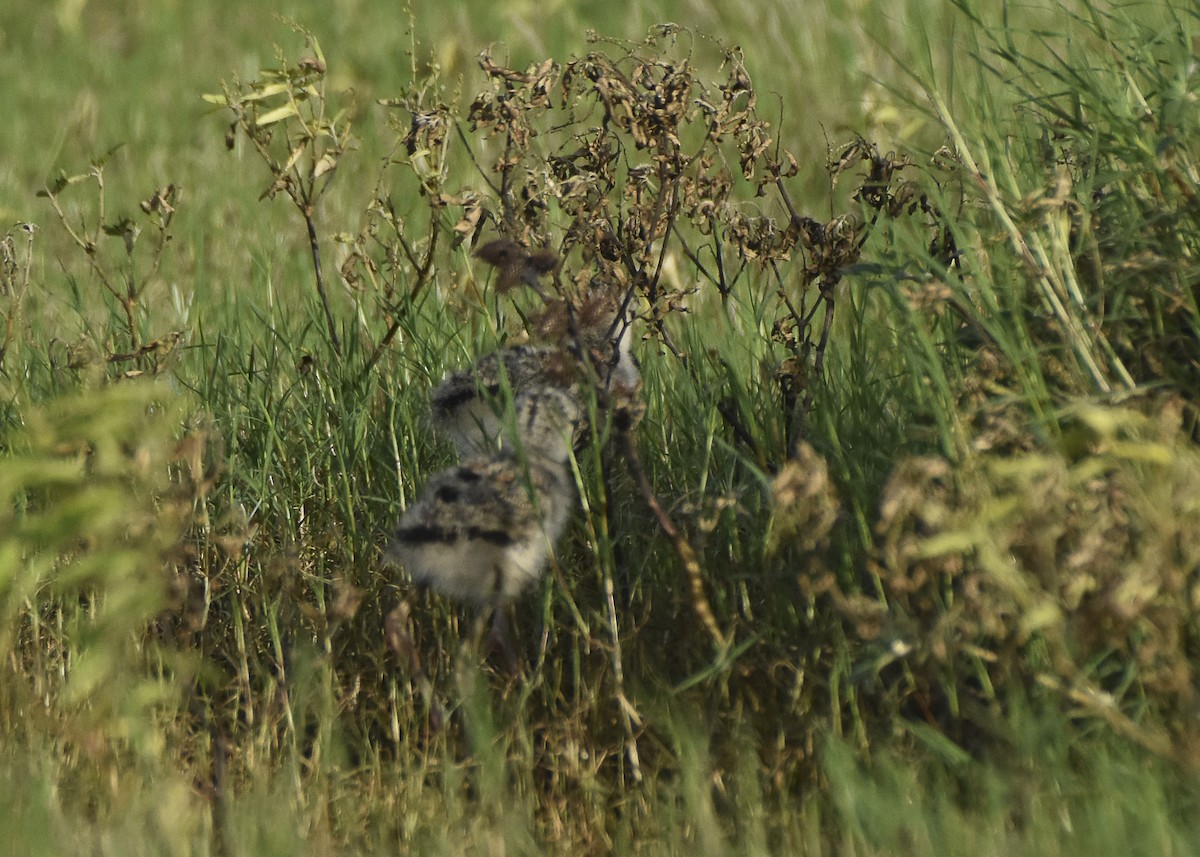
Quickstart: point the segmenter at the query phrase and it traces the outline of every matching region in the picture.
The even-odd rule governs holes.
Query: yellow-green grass
[[[62,0],[6,21],[0,37],[0,214],[14,226],[4,247],[0,435],[0,824],[16,853],[322,854],[327,853],[1190,853],[1195,847],[1197,598],[1200,588],[1200,456],[1195,448],[1197,229],[1195,13],[1186,3],[993,5],[971,2],[706,4],[415,4],[409,13],[383,4],[86,3]],[[473,96],[488,88],[475,58],[483,50],[512,68],[625,49],[587,34],[637,40],[666,20],[684,28],[641,53],[681,59],[718,94],[726,48],[739,45],[765,121],[798,168],[781,182],[798,216],[850,225],[863,240],[826,281],[833,311],[827,344],[813,351],[821,325],[797,331],[784,299],[820,308],[804,242],[770,268],[751,261],[724,301],[683,247],[715,271],[712,239],[686,225],[665,238],[663,333],[639,322],[646,416],[634,438],[653,493],[698,559],[694,569],[650,514],[627,459],[600,435],[577,457],[582,508],[558,552],[558,571],[514,607],[526,675],[514,681],[469,647],[472,612],[432,595],[414,595],[400,646],[387,616],[411,591],[402,573],[379,565],[387,528],[452,452],[429,428],[426,394],[444,371],[522,332],[536,297],[493,295],[487,270],[450,239],[461,205],[429,214],[421,164],[401,145],[410,114],[380,99],[444,101],[464,134],[450,133],[443,191],[486,193],[497,146],[464,120]],[[290,21],[317,37],[329,115],[348,107],[353,140],[312,214],[328,296],[318,297],[303,216],[272,183],[250,140],[210,98],[316,54]],[[389,190],[417,255],[440,233],[428,271],[400,264],[389,294],[339,275],[379,188]],[[882,211],[860,195],[866,165],[830,169],[858,137],[901,160]],[[730,210],[788,219],[776,188],[734,181]],[[529,110],[541,134],[524,163],[554,153],[563,113]],[[137,206],[170,183],[172,212]],[[732,237],[723,232],[725,263],[741,265]],[[703,593],[721,641],[695,610]]]

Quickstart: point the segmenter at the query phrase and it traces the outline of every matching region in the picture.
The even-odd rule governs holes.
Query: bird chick
[[[574,377],[573,367],[568,354],[553,346],[516,346],[499,350],[481,358],[475,367],[449,372],[431,394],[431,409],[434,423],[453,443],[461,456],[469,457],[493,454],[501,444],[505,418],[505,402],[513,402],[522,392],[534,389],[553,389],[572,396]],[[576,401],[572,410],[577,420],[582,411]]]
[[[498,603],[514,598],[541,576],[553,547],[566,525],[576,494],[568,466],[572,427],[581,414],[577,400],[563,389],[537,387],[520,392],[515,403],[513,425],[500,452],[489,457],[475,457],[431,477],[420,500],[402,516],[387,551],[387,559],[404,566],[414,581],[428,585],[449,596],[479,603]]]
[[[506,403],[525,390],[536,387],[559,390],[574,397],[578,403],[583,400],[580,390],[582,384],[593,383],[622,399],[636,396],[640,388],[640,373],[630,349],[630,323],[611,315],[599,320],[588,319],[589,323],[578,330],[578,342],[565,345],[516,346],[502,349],[482,357],[474,367],[449,372],[431,395],[431,407],[434,423],[464,457],[493,453],[502,442],[502,426]],[[578,404],[573,434],[577,440],[585,434],[584,409]],[[569,338],[561,331],[557,331],[560,341]],[[591,372],[581,361],[589,361]]]

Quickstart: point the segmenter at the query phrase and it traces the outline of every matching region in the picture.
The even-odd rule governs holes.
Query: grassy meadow
[[[1200,14],[1191,2],[915,0],[566,2],[434,3],[53,0],[3,21],[0,30],[0,582],[0,851],[23,855],[630,854],[1065,855],[1194,854],[1200,846],[1200,198]],[[577,312],[592,292],[632,300],[645,416],[630,430],[589,390],[594,429],[572,463],[581,501],[546,578],[511,607],[523,671],[515,676],[472,642],[473,610],[413,587],[380,559],[391,526],[454,452],[429,424],[428,392],[446,373],[507,342],[570,340],[570,327],[529,290],[502,291],[472,249],[499,235],[562,258],[549,286]]]

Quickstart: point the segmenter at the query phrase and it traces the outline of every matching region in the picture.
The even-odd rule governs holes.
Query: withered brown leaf
[[[487,264],[497,269],[497,278],[495,286],[497,293],[502,294],[521,284],[527,285],[541,296],[541,291],[538,285],[538,278],[554,271],[559,263],[557,253],[547,248],[527,251],[511,239],[504,238],[491,241],[476,250],[475,256]]]

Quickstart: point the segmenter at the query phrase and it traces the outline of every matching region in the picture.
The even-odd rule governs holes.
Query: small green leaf
[[[282,106],[269,111],[257,118],[256,125],[260,127],[275,123],[298,114],[296,106],[292,101]]]
[[[313,51],[317,59],[320,63],[322,67],[327,67],[326,58],[315,35],[310,34],[308,36],[308,40]]]
[[[1170,466],[1174,461],[1175,457],[1169,445],[1155,442],[1113,441],[1108,451],[1115,456],[1130,461],[1163,466]]]
[[[286,83],[271,83],[273,84],[258,85],[249,93],[244,95],[242,100],[251,102],[255,101],[259,101],[288,91],[290,86]]]
[[[1047,598],[1037,602],[1021,616],[1020,625],[1021,636],[1026,639],[1034,634],[1059,624],[1062,619],[1062,614],[1057,604]]]
[[[64,172],[60,171],[59,175],[48,183],[47,187],[36,194],[41,197],[54,196],[70,185],[79,183],[90,178],[91,174],[80,174],[69,176]]]
[[[42,197],[48,197],[56,195],[62,191],[70,183],[68,178],[64,173],[60,173],[60,175],[48,183],[47,187],[37,192],[37,196]]]
[[[964,766],[973,762],[973,757],[941,731],[923,722],[902,720],[901,725],[907,730],[928,749],[935,753],[948,763],[955,766]]]
[[[931,558],[943,556],[968,553],[974,549],[979,541],[976,534],[965,530],[941,533],[925,539],[921,542],[918,555],[922,558]]]
[[[124,146],[125,142],[120,142],[110,148],[99,157],[92,161],[92,165],[94,169],[102,169],[116,152]]]

